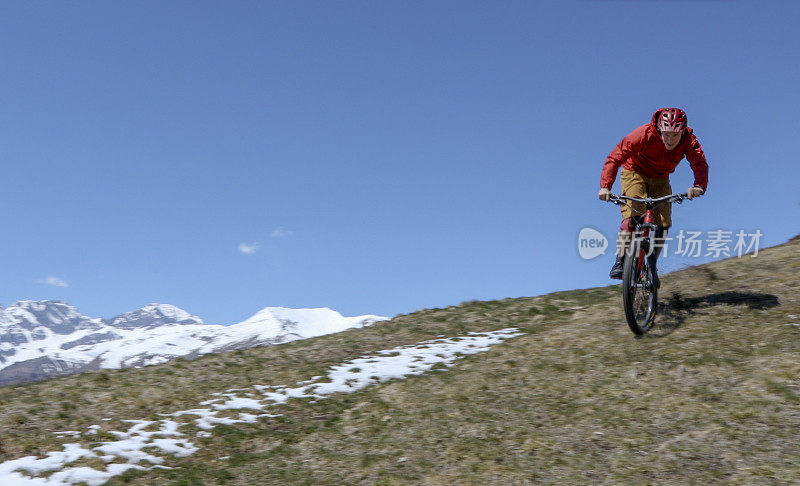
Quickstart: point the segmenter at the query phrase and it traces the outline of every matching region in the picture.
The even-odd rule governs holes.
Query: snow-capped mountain
[[[162,363],[181,356],[190,358],[205,354],[279,343],[337,332],[356,327],[362,327],[387,318],[373,315],[346,317],[328,308],[306,309],[293,309],[281,307],[267,307],[243,322],[228,326],[204,324],[200,318],[174,306],[163,304],[150,304],[140,309],[109,319],[87,317],[79,313],[75,307],[59,301],[20,301],[0,311],[0,386],[25,382],[93,369],[147,366]]]

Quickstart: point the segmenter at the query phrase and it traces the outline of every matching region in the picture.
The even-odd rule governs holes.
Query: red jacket
[[[653,116],[652,121],[648,124],[640,126],[624,138],[610,153],[604,165],[601,176],[601,188],[611,189],[615,180],[619,167],[636,172],[648,177],[659,178],[668,177],[675,169],[684,156],[689,162],[695,177],[694,185],[706,190],[708,179],[708,166],[701,145],[693,133],[692,129],[687,127],[677,147],[671,151],[667,150],[656,128],[656,121],[661,110],[657,110]]]

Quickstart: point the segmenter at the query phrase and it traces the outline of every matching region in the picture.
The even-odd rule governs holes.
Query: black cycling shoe
[[[654,267],[653,272],[653,282],[654,286],[656,289],[660,288],[660,280],[656,270]]]
[[[657,253],[649,257],[649,262],[652,272],[652,283],[655,289],[660,288],[660,280],[657,271],[658,252]]]
[[[624,255],[622,256],[617,256],[616,260],[608,276],[613,279],[623,279]]]

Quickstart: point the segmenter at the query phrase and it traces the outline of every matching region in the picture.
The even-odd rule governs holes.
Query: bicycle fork
[[[643,220],[638,229],[640,245],[636,271],[639,276],[642,280],[642,285],[645,285],[643,277],[647,277],[651,286],[655,281],[654,269],[656,268],[655,261],[658,255],[657,246],[658,227],[654,222],[652,211],[647,211],[644,216]],[[645,264],[645,260],[647,260],[647,275],[643,274],[642,271]]]

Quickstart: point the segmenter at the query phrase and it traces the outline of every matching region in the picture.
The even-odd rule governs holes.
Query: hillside
[[[76,460],[60,478],[90,478],[93,471],[116,471],[108,484],[531,484],[536,482],[578,484],[639,484],[668,482],[789,483],[800,476],[800,285],[800,238],[759,252],[758,257],[732,258],[664,275],[658,326],[642,339],[634,339],[623,320],[618,286],[562,292],[537,297],[466,303],[442,309],[426,309],[368,327],[270,347],[248,349],[144,368],[90,373],[0,389],[0,476],[14,474],[10,461],[30,455],[56,463],[63,444]],[[365,356],[403,356],[405,350],[425,340],[436,340],[413,348],[413,353],[428,353],[426,373],[360,387],[358,380],[338,382],[331,367],[356,373],[377,359],[352,361]],[[121,439],[150,440],[149,447],[135,449],[170,468],[126,469],[134,448],[119,452]],[[324,387],[329,383],[351,387],[351,393],[333,393],[317,398],[285,398],[309,393],[309,385]],[[29,458],[42,479],[58,470]],[[105,459],[74,452],[104,446]],[[231,424],[202,422],[199,417],[218,404],[213,419]],[[54,477],[19,484],[55,484]],[[133,418],[159,422],[129,423]],[[195,410],[195,415],[174,413]]]

